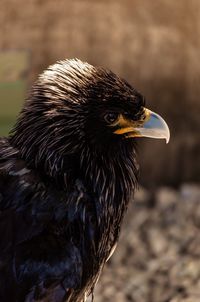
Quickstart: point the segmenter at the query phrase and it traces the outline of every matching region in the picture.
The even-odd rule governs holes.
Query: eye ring
[[[110,124],[114,123],[117,119],[119,115],[117,114],[119,113],[113,112],[109,112],[105,114],[104,117],[105,121]]]

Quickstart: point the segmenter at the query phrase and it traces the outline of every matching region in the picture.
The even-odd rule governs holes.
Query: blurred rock
[[[156,193],[156,197],[155,197],[158,204],[161,208],[169,208],[167,207],[172,206],[178,202],[179,198],[179,193],[175,190],[169,187],[162,187],[158,189]]]
[[[181,196],[184,201],[193,202],[199,202],[200,204],[200,185],[194,184],[183,184],[180,189]]]
[[[136,190],[134,198],[134,202],[136,203],[136,202],[141,204],[142,203],[148,203],[151,197],[151,196],[150,192],[146,189],[144,187],[140,186],[138,190]]]
[[[118,246],[114,254],[107,264],[98,284],[95,291],[95,302],[112,302],[110,301],[123,302],[196,302],[200,300],[200,224],[196,222],[200,220],[200,201],[197,202],[199,187],[188,184],[184,184],[179,191],[167,187],[163,187],[153,192],[156,199],[154,207],[150,207],[143,200],[147,201],[152,194],[146,190],[142,189],[136,203],[131,204],[127,214]],[[193,200],[196,202],[185,202],[185,196],[189,196],[187,200]]]

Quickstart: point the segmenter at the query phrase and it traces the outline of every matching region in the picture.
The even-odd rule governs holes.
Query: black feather
[[[46,301],[50,302],[83,301],[93,290],[104,265],[117,241],[123,216],[137,183],[138,168],[133,140],[126,140],[113,134],[102,118],[105,111],[114,110],[130,114],[133,118],[140,113],[144,103],[144,98],[127,83],[109,71],[89,65],[78,60],[66,60],[49,67],[39,78],[31,92],[12,132],[8,138],[0,140],[0,302]]]

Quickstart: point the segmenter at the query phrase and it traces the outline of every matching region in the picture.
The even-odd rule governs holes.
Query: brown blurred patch
[[[93,64],[106,66],[119,74],[133,84],[146,95],[148,107],[159,112],[168,121],[171,131],[171,140],[170,145],[166,146],[161,142],[149,141],[142,145],[142,154],[140,154],[140,161],[142,165],[142,182],[152,186],[159,183],[176,184],[185,180],[193,180],[200,181],[200,159],[200,133],[200,124],[199,120],[200,108],[199,96],[200,92],[199,78],[200,74],[199,54],[200,44],[200,2],[196,0],[186,1],[160,0],[156,1],[132,0],[111,0],[107,1],[77,0],[73,1],[60,0],[59,3],[53,0],[11,1],[2,0],[0,14],[0,48],[5,49],[17,48],[30,50],[32,55],[31,66],[31,80],[35,79],[38,73],[48,65],[59,59],[77,57]]]

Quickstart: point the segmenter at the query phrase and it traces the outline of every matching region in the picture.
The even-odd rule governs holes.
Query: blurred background
[[[28,89],[43,69],[60,59],[77,57],[92,64],[107,67],[127,80],[146,97],[147,107],[161,114],[167,122],[171,131],[171,139],[168,145],[161,141],[139,140],[139,159],[141,166],[140,189],[126,219],[119,247],[102,278],[97,289],[97,301],[144,301],[148,302],[187,301],[200,301],[200,263],[195,263],[200,255],[199,227],[200,210],[199,206],[200,198],[199,184],[200,180],[200,75],[200,0],[187,1],[159,0],[152,1],[142,0],[76,0],[72,1],[64,0],[55,1],[51,0],[1,0],[0,23],[0,135],[7,135],[14,122],[27,94]]]

